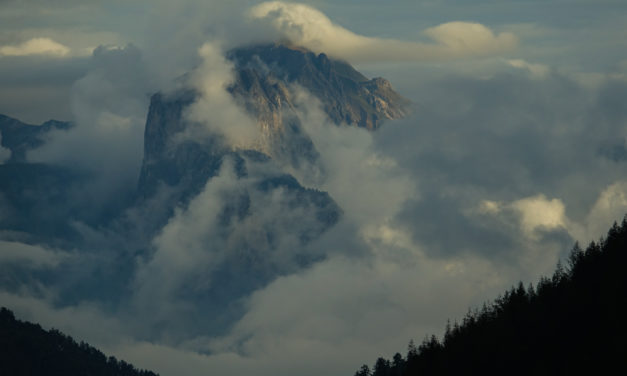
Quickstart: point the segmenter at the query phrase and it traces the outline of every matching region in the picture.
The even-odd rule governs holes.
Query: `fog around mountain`
[[[9,116],[0,118],[0,302],[20,318],[60,329],[130,363],[165,375],[240,374],[351,375],[359,365],[404,349],[409,339],[440,332],[448,318],[455,318],[521,280],[528,282],[550,273],[575,242],[596,240],[627,212],[625,169],[625,96],[624,13],[618,3],[579,2],[574,8],[552,1],[533,8],[513,2],[476,2],[475,7],[454,1],[420,3],[399,1],[387,7],[370,2],[255,3],[187,2],[175,5],[164,2],[67,2],[51,5],[44,2],[0,1],[0,113]],[[290,63],[291,67],[317,67],[300,76],[270,75],[275,67],[262,59],[240,65],[232,60],[234,48],[270,45],[283,42],[292,51],[313,51],[308,64]],[[394,92],[410,101],[401,115],[358,124],[379,99],[393,95],[375,77],[388,79]],[[32,138],[7,130],[18,121],[40,125]],[[275,108],[262,116],[267,129],[282,123],[281,133],[264,133],[256,118],[261,108]],[[163,150],[145,140],[149,128],[170,141]],[[195,124],[182,133],[148,125],[177,123]],[[338,87],[338,99],[352,94],[354,101],[329,100],[318,95]],[[334,72],[336,81],[326,79],[311,72]],[[323,70],[326,60],[336,62],[333,70]],[[40,141],[25,145],[19,137]]]

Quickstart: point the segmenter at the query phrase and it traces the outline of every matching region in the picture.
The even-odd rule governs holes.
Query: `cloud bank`
[[[279,36],[297,45],[304,46],[318,53],[323,52],[335,57],[354,62],[391,61],[424,61],[445,60],[496,55],[512,51],[519,41],[512,33],[504,32],[496,34],[486,26],[478,23],[456,21],[446,23],[424,30],[424,34],[434,42],[428,43],[369,37],[356,34],[334,23],[323,13],[305,4],[277,2],[264,2],[250,9],[249,16],[254,20],[268,24],[278,32]]]
[[[609,77],[596,87],[583,86],[570,76],[523,59],[510,59],[483,76],[449,70],[438,76],[415,65],[398,74],[417,106],[413,118],[388,123],[376,133],[329,124],[313,97],[293,88],[303,128],[319,150],[326,174],[321,180],[309,179],[312,187],[327,191],[345,211],[342,222],[305,247],[292,236],[306,225],[307,213],[290,212],[290,195],[283,191],[251,196],[250,216],[217,229],[227,200],[255,185],[255,173],[265,174],[268,164],[252,165],[247,179],[235,176],[232,160],[194,197],[176,208],[156,234],[142,233],[137,212],[128,212],[120,227],[137,225],[136,236],[75,223],[84,239],[79,250],[65,244],[55,248],[33,243],[25,234],[2,233],[0,302],[15,310],[20,317],[53,326],[140,366],[166,374],[350,375],[365,362],[403,350],[410,338],[420,341],[426,334],[440,334],[447,318],[454,319],[520,280],[529,282],[550,271],[576,239],[583,242],[598,238],[627,211],[627,184],[624,179],[627,111],[622,101],[627,92],[626,82]],[[198,68],[191,76],[201,97],[187,115],[200,126],[201,134],[218,132],[235,147],[253,142],[253,123],[224,90],[232,78],[231,68],[216,44],[205,45],[198,60],[177,56],[162,62],[144,58],[169,55],[178,42],[194,54],[199,47],[184,37],[205,29],[194,23],[181,35],[165,30],[168,40],[163,50],[140,51],[138,47],[97,48],[82,78],[74,85],[72,100],[76,129],[53,134],[46,145],[29,156],[33,161],[72,166],[97,175],[86,195],[71,196],[94,205],[112,205],[119,196],[93,193],[119,184],[132,189],[141,160],[142,131],[149,94],[173,72],[194,60]],[[424,31],[431,44],[365,37],[333,24],[326,16],[305,4],[263,3],[250,11],[253,22],[270,27],[255,37],[282,36],[312,49],[355,61],[433,61],[506,53],[516,46],[516,38],[475,23],[446,23]],[[230,286],[220,284],[219,272],[231,259],[272,268],[274,275],[233,302],[231,321],[217,321],[211,310],[217,302],[208,290],[231,293]],[[311,264],[296,267],[295,256],[317,256]],[[248,244],[261,245],[264,253],[249,252]],[[261,228],[274,228],[277,237],[266,237]],[[240,280],[250,276],[233,270]]]

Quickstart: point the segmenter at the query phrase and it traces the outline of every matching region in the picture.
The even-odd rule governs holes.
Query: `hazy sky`
[[[164,1],[133,0],[129,1],[29,1],[5,0],[0,2],[0,111],[35,123],[51,118],[70,119],[72,115],[68,98],[71,84],[83,75],[88,68],[91,52],[97,45],[122,46],[131,43],[141,48],[147,58],[160,61],[151,63],[183,71],[189,66],[201,41],[213,38],[227,38],[230,43],[248,42],[258,37],[260,33],[250,33],[252,21],[245,15],[255,1],[235,1],[227,2],[186,0],[173,5]],[[489,59],[464,63],[460,69],[469,69],[466,65],[483,66],[496,58],[521,59],[531,64],[543,64],[559,70],[586,74],[609,73],[623,74],[626,68],[625,46],[627,38],[625,6],[623,1],[564,0],[522,1],[444,1],[393,1],[382,4],[376,1],[316,1],[308,3],[327,15],[334,24],[360,36],[391,40],[400,43],[428,42],[433,39],[426,30],[453,21],[480,23],[496,33],[510,33],[518,40],[513,49],[506,40]],[[403,76],[397,83],[407,82],[407,75],[416,76],[415,70],[424,70],[424,63],[413,63],[401,71],[392,60],[408,60],[407,56],[386,53],[389,42],[379,46],[353,44],[361,53],[390,60],[372,69],[373,74],[389,76],[389,72],[402,72]],[[364,58],[355,53],[345,57],[357,65]],[[415,50],[414,55],[434,53]],[[411,54],[412,48],[398,47]]]
[[[299,252],[322,259],[306,268],[294,268],[287,253],[293,245],[289,228],[304,218],[286,211],[287,197],[253,197],[254,223],[238,223],[231,238],[212,241],[209,253],[206,242],[220,237],[211,230],[225,196],[255,182],[237,180],[226,166],[187,207],[180,207],[149,244],[154,253],[147,261],[130,258],[133,270],[122,306],[113,307],[84,289],[72,294],[102,264],[107,251],[125,252],[128,238],[80,223],[74,224],[85,238],[84,249],[9,239],[0,231],[0,269],[31,276],[16,286],[0,289],[0,304],[15,310],[19,317],[51,325],[138,365],[169,375],[352,375],[360,365],[405,349],[410,338],[420,341],[426,334],[440,334],[448,318],[456,318],[520,280],[531,282],[548,273],[576,241],[584,243],[597,239],[627,211],[627,6],[623,0],[465,1],[313,1],[309,3],[236,1],[47,1],[0,0],[0,113],[38,124],[50,118],[75,121],[73,131],[55,133],[46,145],[29,154],[29,160],[82,168],[94,174],[89,200],[104,206],[118,189],[134,187],[142,160],[143,130],[151,93],[173,89],[182,75],[194,69],[202,99],[191,108],[194,120],[213,122],[232,144],[248,137],[249,120],[221,87],[232,77],[221,51],[237,45],[288,38],[311,49],[348,61],[369,77],[387,77],[398,92],[411,100],[414,112],[406,119],[390,122],[375,132],[329,124],[306,92],[299,98],[304,126],[320,153],[328,178],[312,187],[327,191],[344,211],[343,221]],[[283,245],[267,255],[268,263],[288,271],[238,301],[242,311],[218,337],[198,330],[212,318],[191,304],[190,281],[201,281],[199,291],[211,284],[221,261],[212,256],[228,252],[234,239],[254,239],[256,225],[275,226]],[[0,164],[7,158],[7,150],[0,149]],[[181,317],[193,317],[199,321],[176,322]],[[219,126],[231,123],[241,125],[227,130]],[[131,222],[137,213],[129,212],[125,220]],[[0,209],[8,206],[0,195]]]

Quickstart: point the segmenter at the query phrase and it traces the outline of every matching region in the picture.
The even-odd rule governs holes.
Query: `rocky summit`
[[[300,169],[307,165],[314,174],[319,174],[317,163],[318,153],[310,138],[303,129],[297,111],[299,104],[296,98],[298,89],[304,89],[319,101],[324,112],[331,121],[338,125],[352,125],[376,131],[386,119],[398,119],[406,116],[409,102],[393,90],[389,81],[382,78],[368,79],[344,61],[331,59],[323,53],[317,55],[305,49],[281,44],[266,44],[233,49],[227,53],[227,57],[234,65],[234,80],[227,89],[239,105],[255,118],[261,130],[263,140],[260,145],[250,147],[271,157],[276,164]],[[188,126],[183,116],[185,109],[197,99],[198,95],[192,88],[165,95],[160,93],[153,95],[147,119],[145,131],[144,161],[139,182],[139,191],[144,196],[153,192],[159,181],[173,186],[182,180],[190,179],[189,172],[203,176],[198,185],[215,172],[221,158],[228,150],[213,139],[200,149],[194,142],[174,145],[174,141]]]
[[[370,80],[356,70],[349,64],[343,61],[330,59],[325,53],[317,54],[301,48],[278,44],[273,44],[233,49],[228,53],[228,57],[236,66],[236,80],[230,90],[236,98],[242,99],[254,113],[259,114],[262,125],[278,127],[282,125],[272,121],[272,114],[295,106],[288,86],[293,85],[301,86],[320,100],[324,111],[332,121],[339,125],[343,123],[373,130],[378,128],[384,120],[403,118],[406,114],[408,101],[393,90],[389,81],[379,77]]]

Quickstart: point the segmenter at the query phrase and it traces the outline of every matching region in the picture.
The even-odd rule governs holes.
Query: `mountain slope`
[[[123,361],[119,361],[112,357],[106,357],[103,353],[83,342],[79,344],[69,337],[56,330],[45,331],[38,325],[27,322],[16,320],[12,312],[5,308],[0,308],[0,375],[15,376],[39,376],[43,375],[52,376],[61,375],[90,376],[157,376],[152,372],[138,369]]]
[[[43,136],[50,131],[56,129],[70,129],[71,123],[54,120],[50,120],[40,125],[33,125],[24,123],[18,120],[5,115],[0,114],[0,124],[1,146],[8,149],[12,152],[11,158],[6,163],[20,162],[24,162],[26,157],[26,152],[31,149],[41,146],[44,142]]]
[[[356,376],[392,376],[481,374],[494,375],[562,375],[585,374],[624,374],[627,370],[627,328],[624,321],[627,314],[627,223],[625,219],[621,226],[613,225],[606,238],[598,243],[591,243],[584,252],[576,245],[569,259],[569,266],[566,271],[559,265],[551,279],[542,278],[535,288],[526,289],[520,284],[478,311],[471,311],[461,323],[447,328],[442,342],[435,337],[427,338],[417,349],[411,344],[405,360],[398,353],[392,362],[379,358],[371,371],[366,365],[357,372]]]

